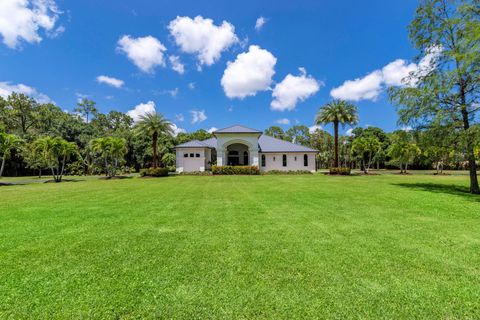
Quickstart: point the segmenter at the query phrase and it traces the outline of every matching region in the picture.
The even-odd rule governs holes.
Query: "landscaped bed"
[[[389,175],[340,177],[315,174],[310,175],[210,176],[201,177],[175,176],[165,179],[85,180],[79,183],[13,185],[0,187],[0,318],[242,318],[480,318],[480,197],[468,194],[468,176]]]

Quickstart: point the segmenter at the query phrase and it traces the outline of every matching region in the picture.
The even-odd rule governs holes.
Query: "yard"
[[[334,177],[317,174],[302,176],[184,176],[154,179],[135,178],[109,181],[89,178],[82,181],[57,184],[29,183],[24,185],[0,186],[0,318],[181,318],[185,319],[226,318],[480,318],[480,197],[467,194],[467,176],[393,175]]]

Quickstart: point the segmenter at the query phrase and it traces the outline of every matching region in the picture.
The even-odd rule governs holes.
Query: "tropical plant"
[[[349,125],[354,125],[358,123],[358,116],[357,109],[354,105],[342,100],[335,100],[321,107],[318,112],[315,119],[315,124],[320,125],[332,123],[334,128],[334,167],[339,167],[339,136],[338,132],[340,123],[342,126]]]
[[[160,135],[173,136],[173,129],[172,124],[159,113],[155,112],[150,112],[140,116],[139,120],[136,124],[136,128],[137,134],[143,135],[147,135],[151,136],[152,140],[153,162],[153,168],[158,168],[158,140]]]
[[[124,157],[128,150],[126,140],[122,138],[110,137],[101,138],[93,139],[90,144],[91,148],[95,154],[100,156],[103,161],[105,170],[105,175],[111,177],[115,176],[120,163],[124,161]]]
[[[49,136],[37,139],[33,144],[35,151],[38,155],[42,157],[42,161],[51,169],[52,175],[55,182],[61,182],[63,177],[66,163],[72,155],[76,154],[77,150],[77,146],[73,143],[67,141],[59,137],[55,137],[53,138]]]
[[[393,133],[391,140],[391,144],[387,150],[387,154],[392,158],[392,160],[397,162],[400,169],[400,173],[407,173],[408,168],[408,164],[414,160],[415,156],[420,155],[421,151],[417,145],[411,142],[411,138],[407,132],[401,130]]]
[[[374,158],[381,148],[381,144],[378,138],[372,135],[371,136],[361,137],[356,138],[353,142],[352,147],[352,153],[356,154],[360,157],[362,162],[362,166],[364,173],[368,174],[371,165]]]
[[[0,179],[3,175],[3,174],[6,162],[7,159],[10,158],[12,151],[16,149],[19,149],[23,142],[23,140],[19,137],[15,135],[0,132],[0,154],[1,158],[0,173]]]

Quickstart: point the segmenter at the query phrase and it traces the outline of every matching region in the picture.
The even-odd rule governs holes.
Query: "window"
[[[284,154],[282,157],[283,168],[284,167],[288,166],[287,165],[287,155]]]
[[[188,158],[188,153],[184,153],[184,157],[187,158]]]
[[[200,156],[199,152],[198,154],[197,152],[195,155],[196,158],[199,158]]]
[[[194,153],[190,153],[190,157],[194,158],[192,157],[194,157]]]
[[[295,156],[294,159],[294,161],[297,161],[297,156]]]
[[[266,159],[265,155],[262,155],[261,158],[261,166],[264,167],[266,166]]]
[[[230,151],[227,153],[230,155],[239,155],[239,152],[234,150]]]
[[[249,164],[249,158],[247,150],[246,152],[245,150],[243,155],[244,157],[244,163],[242,164],[247,165]]]
[[[273,160],[275,163],[276,158],[274,155]]]
[[[308,155],[306,154],[304,154],[304,166],[307,167],[308,165]]]

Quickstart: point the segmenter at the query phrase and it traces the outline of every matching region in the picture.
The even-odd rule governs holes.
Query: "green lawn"
[[[462,176],[393,175],[334,177],[317,174],[306,176],[269,176],[201,177],[183,176],[155,179],[93,180],[55,184],[34,183],[0,187],[0,318],[195,318],[267,318],[280,319],[307,318],[480,318],[480,197],[467,194],[468,177]]]

